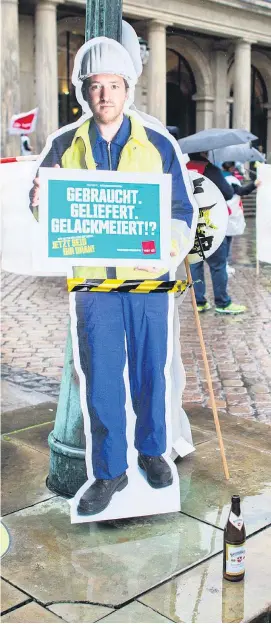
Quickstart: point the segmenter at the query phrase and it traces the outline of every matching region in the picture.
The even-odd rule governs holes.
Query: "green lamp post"
[[[87,41],[92,38],[98,36],[105,36],[120,41],[121,37],[122,11],[122,0],[86,0],[86,15],[85,36],[85,40]]]
[[[48,488],[62,495],[73,496],[79,488],[87,479],[85,463],[85,439],[83,425],[83,418],[81,410],[78,383],[74,375],[73,355],[71,334],[69,328],[67,339],[64,366],[54,429],[50,434],[48,440],[50,451],[50,463],[47,484]],[[96,36],[105,36],[121,41],[122,0],[86,0],[86,16],[85,37],[86,41]]]

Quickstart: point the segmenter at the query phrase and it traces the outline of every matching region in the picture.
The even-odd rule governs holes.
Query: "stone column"
[[[216,49],[214,62],[215,70],[214,83],[215,81],[215,90],[214,113],[214,127],[221,128],[226,128],[227,126],[227,57],[227,53],[225,49]]]
[[[149,25],[148,34],[148,44],[150,48],[150,56],[148,62],[148,113],[158,118],[162,123],[166,124],[166,26],[163,24],[152,20]]]
[[[8,128],[12,115],[20,113],[20,80],[19,57],[19,37],[18,14],[18,0],[2,0],[1,13],[1,86],[2,100],[1,123],[1,157],[20,155],[20,136],[8,135]]]
[[[213,127],[213,116],[214,98],[210,96],[193,95],[193,100],[196,101],[196,130],[197,132],[204,129],[208,129]]]
[[[49,134],[58,129],[58,78],[57,55],[57,18],[56,11],[57,5],[54,0],[40,0],[36,6],[35,19],[35,64],[36,86],[36,104],[39,109],[37,124],[37,154],[42,150]]]
[[[241,40],[236,42],[234,65],[234,99],[233,122],[234,128],[240,128],[250,131],[251,121],[251,42],[245,40]]]

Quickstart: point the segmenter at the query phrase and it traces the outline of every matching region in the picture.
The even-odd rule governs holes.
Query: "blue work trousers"
[[[228,248],[227,238],[225,238],[220,246],[210,257],[205,260],[210,267],[215,303],[217,307],[225,308],[232,302],[227,292],[227,287],[228,277],[226,268]],[[204,274],[204,261],[202,261],[191,265],[191,272],[193,281],[197,282],[194,286],[197,304],[202,306],[206,301],[205,294],[206,290]],[[198,283],[197,280],[201,280]]]
[[[167,356],[168,314],[168,297],[167,293],[141,294],[117,293],[76,293],[77,328],[81,366],[86,378],[87,405],[91,423],[92,441],[92,458],[94,477],[100,479],[112,479],[123,473],[127,467],[126,415],[125,410],[126,393],[123,375],[126,359],[125,340],[126,336],[131,397],[136,418],[135,435],[135,446],[138,451],[148,456],[159,456],[166,451],[165,392],[166,387],[164,371]]]

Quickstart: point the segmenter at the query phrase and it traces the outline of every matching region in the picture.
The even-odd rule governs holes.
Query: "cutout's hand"
[[[34,208],[39,206],[39,198],[40,186],[40,182],[38,177],[35,177],[35,179],[33,181],[34,186],[33,187],[31,190],[31,207]]]
[[[147,272],[148,273],[154,273],[158,271],[157,267],[145,267],[137,266],[133,268],[135,269],[134,270]]]

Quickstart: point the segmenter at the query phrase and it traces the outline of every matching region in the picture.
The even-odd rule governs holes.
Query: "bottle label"
[[[226,573],[229,575],[240,575],[244,573],[245,569],[245,542],[239,545],[233,545],[226,543]]]
[[[243,518],[240,514],[240,516],[237,516],[231,511],[229,518],[229,520],[233,526],[234,526],[239,530],[241,530],[243,526],[244,522]]]

